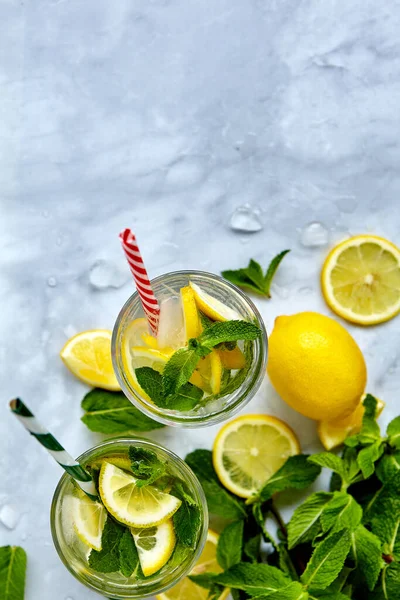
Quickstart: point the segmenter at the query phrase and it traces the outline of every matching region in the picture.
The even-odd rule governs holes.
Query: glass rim
[[[164,446],[139,436],[133,437],[115,437],[104,441],[90,448],[77,457],[77,461],[85,465],[92,456],[98,454],[104,455],[104,450],[112,453],[112,447],[116,445],[123,446],[132,445],[136,443],[153,448],[156,451],[166,455],[167,459],[174,463],[180,474],[185,476],[185,481],[189,480],[190,484],[196,495],[196,499],[202,513],[202,523],[197,545],[186,565],[182,572],[176,569],[176,573],[166,585],[161,583],[168,577],[168,573],[156,574],[131,586],[113,581],[105,581],[108,573],[100,573],[99,578],[104,587],[97,586],[91,575],[74,568],[63,549],[66,540],[61,541],[57,532],[57,509],[59,509],[59,501],[63,496],[66,487],[72,478],[68,473],[64,472],[56,486],[51,502],[50,517],[50,528],[54,546],[60,559],[71,574],[81,583],[100,594],[121,599],[139,599],[162,593],[171,588],[188,575],[202,552],[206,540],[209,520],[207,503],[203,489],[197,477],[184,460],[172,451]],[[130,590],[137,593],[126,594]]]
[[[254,360],[252,365],[245,379],[233,394],[238,397],[229,405],[206,415],[188,415],[184,413],[180,415],[177,411],[167,410],[155,405],[139,394],[131,385],[129,379],[125,374],[118,345],[120,338],[120,328],[124,321],[126,313],[135,303],[140,310],[141,306],[140,296],[137,291],[133,292],[123,305],[118,315],[113,328],[111,345],[113,366],[115,374],[123,392],[136,408],[151,418],[166,425],[178,427],[195,428],[217,424],[234,415],[252,399],[260,387],[265,373],[267,360],[268,338],[266,328],[261,314],[250,297],[238,287],[217,274],[199,270],[178,270],[162,274],[152,279],[151,283],[156,285],[163,282],[166,277],[188,277],[193,276],[215,281],[234,292],[246,308],[254,315],[261,330],[261,337],[252,343],[259,349],[259,360]],[[240,391],[245,389],[246,393]]]

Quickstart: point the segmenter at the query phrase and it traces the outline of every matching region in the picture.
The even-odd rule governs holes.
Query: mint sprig
[[[21,547],[8,545],[0,548],[0,598],[3,600],[24,600],[25,583],[26,575],[27,558],[25,550]]]
[[[131,469],[134,476],[138,478],[136,486],[140,488],[148,485],[154,482],[164,475],[166,471],[166,465],[157,457],[156,453],[148,449],[135,446],[130,446],[128,452],[131,463]]]
[[[260,264],[251,258],[248,267],[236,270],[226,270],[222,272],[222,276],[229,281],[234,284],[245,289],[247,289],[270,298],[271,296],[270,289],[273,278],[281,262],[285,256],[290,250],[286,249],[274,257],[264,274],[263,270]]]

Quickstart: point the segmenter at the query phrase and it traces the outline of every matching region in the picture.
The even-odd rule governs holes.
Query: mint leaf
[[[263,271],[261,266],[258,262],[253,259],[250,259],[248,267],[245,270],[248,278],[258,287],[263,289],[264,285],[264,276]]]
[[[390,422],[387,428],[388,441],[390,445],[395,448],[400,449],[400,415]]]
[[[3,600],[24,600],[27,558],[25,550],[17,546],[4,546],[0,548],[0,598]]]
[[[383,552],[393,556],[400,561],[400,473],[387,482],[378,492],[368,506],[364,518],[364,522],[369,524],[372,532],[378,537],[384,546]]]
[[[262,533],[265,542],[270,543],[277,550],[277,546],[275,541],[269,533],[266,528],[266,519],[263,514],[262,503],[257,502],[252,505],[252,513],[255,521]]]
[[[210,326],[215,322],[206,315],[201,311],[198,310],[198,312],[202,327],[203,327],[203,330],[207,329]]]
[[[131,463],[131,469],[134,476],[138,478],[136,485],[138,488],[143,487],[154,482],[155,481],[165,474],[166,470],[165,464],[159,460],[155,452],[147,449],[133,446],[130,446],[128,452]]]
[[[200,510],[195,501],[189,493],[185,484],[180,481],[176,481],[170,493],[181,500],[182,504],[178,510],[173,516],[173,522],[176,535],[179,542],[185,546],[192,548],[196,547],[196,544],[202,520]]]
[[[202,398],[204,394],[203,390],[196,386],[188,382],[180,387],[174,396],[167,399],[171,409],[182,411],[188,411],[193,409],[199,402]]]
[[[383,565],[381,543],[378,537],[369,531],[361,524],[351,534],[351,539],[352,557],[356,564],[357,568],[360,572],[371,592],[376,584]]]
[[[244,341],[244,354],[246,361],[246,366],[238,371],[234,377],[230,379],[228,383],[222,388],[220,393],[208,396],[208,401],[229,395],[231,394],[243,384],[251,367],[253,359],[253,344],[248,341]]]
[[[270,478],[262,488],[258,494],[249,498],[246,503],[250,504],[257,501],[263,502],[271,498],[273,494],[290,488],[301,489],[307,487],[317,478],[320,473],[320,468],[308,461],[308,455],[303,455],[298,455],[289,457],[282,467],[274,474]]]
[[[361,429],[359,433],[349,437],[345,441],[345,445],[350,446],[355,446],[358,444],[368,444],[372,443],[380,438],[380,430],[379,426],[376,422],[377,414],[377,401],[375,397],[370,394],[367,394],[363,402],[365,410],[363,416]]]
[[[149,418],[136,408],[132,404],[121,392],[111,392],[96,388],[85,395],[81,405],[86,414],[81,418],[82,422],[92,431],[108,434],[120,433],[131,431],[148,431],[165,426]]]
[[[278,591],[288,585],[290,581],[279,569],[265,564],[238,563],[226,571],[220,574],[209,574],[208,577],[200,576],[190,576],[190,579],[196,583],[207,580],[230,588],[242,590],[253,596],[266,594]]]
[[[300,583],[296,582],[292,582],[283,588],[275,592],[265,595],[257,596],[252,599],[254,600],[308,600],[309,596],[308,592],[306,591]]]
[[[219,538],[217,548],[217,559],[220,566],[225,570],[240,562],[242,553],[243,540],[244,522],[242,520],[231,523],[225,527]]]
[[[344,461],[339,457],[331,452],[324,452],[310,456],[308,460],[313,463],[318,465],[329,469],[339,474],[342,479],[346,481],[346,471]]]
[[[91,550],[88,561],[90,567],[99,572],[106,573],[115,572],[120,569],[120,563],[119,546],[123,535],[126,528],[116,523],[113,519],[108,516],[102,533],[102,549],[99,551]]]
[[[247,275],[247,269],[240,269],[236,270],[226,270],[221,273],[223,277],[235,285],[242,288],[253,291],[255,293],[264,295],[264,282],[260,285],[255,284]]]
[[[198,478],[203,488],[210,513],[232,520],[242,519],[246,514],[243,502],[231,494],[224,488],[220,484],[212,463],[212,453],[208,450],[196,450],[186,456],[185,461],[193,471]]]
[[[126,528],[123,533],[118,546],[119,556],[119,571],[126,577],[130,577],[134,574],[139,579],[144,578],[140,565],[138,552],[137,550],[130,530]]]
[[[358,464],[362,472],[364,478],[366,479],[373,474],[375,469],[374,464],[377,460],[381,457],[384,450],[384,445],[380,439],[370,445],[362,449],[359,453],[357,459]]]
[[[165,365],[162,377],[163,381],[163,391],[168,403],[169,397],[175,396],[180,387],[188,381],[193,373],[201,357],[205,355],[200,345],[193,348],[182,348],[178,350],[173,354]]]
[[[382,574],[382,586],[383,594],[382,598],[386,600],[399,600],[400,578],[400,563],[394,562],[384,567]]]
[[[332,499],[324,508],[321,517],[321,525],[324,533],[331,529],[334,531],[345,528],[351,531],[354,531],[360,523],[363,515],[361,506],[356,502],[352,496],[344,492],[335,492]]]
[[[310,591],[317,590],[322,590],[329,586],[335,580],[342,568],[345,560],[349,552],[351,543],[350,534],[347,530],[341,530],[330,535],[317,545],[308,563],[305,571],[301,576],[301,580]]]
[[[218,344],[225,342],[230,342],[244,340],[254,341],[261,335],[261,331],[259,327],[253,323],[240,320],[230,320],[232,321],[217,322],[206,329],[197,339],[198,343],[205,348],[211,349]]]
[[[264,292],[267,297],[271,297],[270,292],[270,287],[274,276],[282,260],[285,256],[291,250],[286,249],[274,257],[269,266],[266,273],[264,280]]]
[[[333,493],[317,492],[310,496],[295,510],[291,519],[288,525],[288,542],[289,550],[298,544],[313,540],[320,530],[320,518],[325,506],[333,497]]]
[[[282,542],[277,546],[279,568],[285,573],[293,580],[298,580],[299,578],[297,573],[292,562],[289,552],[284,542]]]
[[[400,451],[396,451],[389,454],[384,454],[376,465],[375,470],[377,476],[382,483],[386,483],[393,477],[400,472]]]
[[[143,390],[158,407],[165,407],[165,402],[162,383],[162,375],[158,372],[150,367],[140,367],[135,369],[135,375],[140,386]]]
[[[249,562],[258,563],[260,560],[260,551],[262,535],[257,533],[255,536],[249,538],[246,542],[243,549],[244,555],[251,561]]]

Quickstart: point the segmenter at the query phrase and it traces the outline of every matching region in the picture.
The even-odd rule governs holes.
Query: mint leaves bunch
[[[282,260],[290,251],[288,248],[274,257],[266,270],[265,275],[260,264],[252,258],[247,267],[236,270],[226,270],[221,273],[223,277],[232,283],[238,286],[270,298],[271,296],[270,289],[273,278]]]
[[[156,405],[165,408],[183,411],[189,411],[199,405],[204,395],[204,391],[191,383],[189,381],[200,361],[212,352],[214,348],[222,346],[232,349],[237,341],[251,342],[257,339],[261,334],[260,328],[253,323],[240,320],[234,320],[223,322],[213,322],[203,318],[202,323],[205,330],[196,338],[189,339],[187,347],[178,349],[170,358],[166,364],[162,374],[149,367],[135,368],[135,375],[140,386]],[[242,384],[251,365],[252,353],[250,346],[245,348],[246,366],[231,379],[231,374],[223,380],[224,385],[217,397],[233,392]],[[207,400],[212,399],[208,395]]]
[[[253,598],[261,600],[398,600],[400,596],[400,416],[393,420],[383,437],[376,421],[376,399],[369,394],[364,401],[365,411],[361,432],[347,440],[341,457],[329,451],[310,456],[304,455],[293,456],[267,481],[258,494],[245,501],[226,491],[221,485],[213,468],[211,451],[197,450],[187,456],[186,460],[202,483],[210,512],[229,521],[218,540],[217,557],[223,572],[219,574],[206,573],[190,577],[193,581],[209,590],[209,598],[217,599],[225,586],[231,589],[234,600]],[[275,505],[275,495],[289,489],[304,489],[316,480],[323,467],[332,471],[330,491],[315,491],[295,510],[288,524],[284,523]],[[266,526],[272,518],[278,524],[278,538],[271,535]],[[269,552],[265,555],[260,548],[261,539],[268,544]]]

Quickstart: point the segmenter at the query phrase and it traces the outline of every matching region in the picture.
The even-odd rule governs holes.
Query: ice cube
[[[300,240],[301,244],[305,247],[319,247],[327,245],[329,240],[329,233],[326,227],[320,222],[315,221],[310,223],[303,228],[300,233]]]
[[[129,280],[130,276],[127,268],[123,271],[113,262],[105,260],[98,260],[90,267],[89,274],[89,281],[92,287],[99,290],[110,288],[118,289],[124,285]]]
[[[4,526],[10,530],[14,530],[20,518],[20,515],[14,507],[10,505],[4,505],[0,511],[0,521]]]
[[[242,206],[237,207],[231,216],[229,224],[231,229],[235,231],[250,233],[261,231],[263,228],[263,224],[260,218],[260,210],[258,207],[254,207],[247,203]]]
[[[49,276],[47,280],[47,285],[50,287],[56,287],[57,285],[57,279],[53,276]]]
[[[180,297],[174,296],[160,302],[160,313],[157,338],[159,348],[167,347],[171,347],[175,349],[182,347],[185,343],[185,337],[183,313]]]

